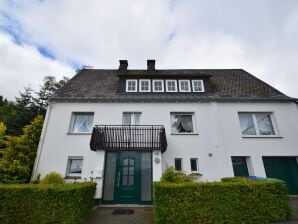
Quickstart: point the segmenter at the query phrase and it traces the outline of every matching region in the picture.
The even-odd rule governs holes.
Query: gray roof
[[[63,87],[52,96],[51,101],[83,101],[87,102],[91,101],[120,102],[180,102],[178,101],[187,102],[220,101],[281,101],[285,102],[290,101],[295,101],[296,99],[289,97],[242,69],[194,69],[172,70],[155,70],[153,73],[146,70],[128,70],[124,73],[119,73],[119,70],[91,69],[82,69]],[[213,92],[197,93],[121,93],[117,92],[118,89],[119,77],[126,76],[140,76],[144,77],[145,75],[167,77],[209,77]]]

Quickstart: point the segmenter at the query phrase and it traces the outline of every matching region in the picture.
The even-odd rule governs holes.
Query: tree
[[[37,92],[36,93],[37,97],[33,98],[33,101],[36,107],[37,105],[39,114],[45,114],[46,109],[48,105],[48,101],[51,96],[60,88],[66,84],[68,82],[69,78],[64,76],[62,80],[56,81],[56,78],[53,76],[46,76],[43,81],[43,85],[40,86],[40,90]]]
[[[5,183],[21,183],[28,182],[30,179],[31,173],[36,155],[37,149],[42,128],[43,124],[43,116],[38,115],[30,124],[24,127],[22,136],[8,136],[6,142],[6,148],[2,151],[3,156],[0,160],[0,182]]]
[[[2,122],[0,122],[0,150],[2,150],[5,145],[5,134],[7,129],[6,125]],[[1,154],[0,156],[1,158]]]

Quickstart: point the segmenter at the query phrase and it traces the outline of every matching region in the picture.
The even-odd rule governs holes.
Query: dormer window
[[[166,80],[166,91],[169,92],[177,92],[177,81],[175,80]]]
[[[188,80],[179,80],[179,91],[182,92],[189,92],[191,91],[190,86],[190,81]]]
[[[164,84],[163,80],[153,80],[153,92],[164,92]]]
[[[127,80],[126,81],[126,92],[137,92],[137,80],[131,79]]]
[[[192,84],[193,92],[203,92],[205,91],[204,88],[203,80],[192,80]]]
[[[140,92],[149,92],[151,91],[151,87],[150,83],[151,85],[150,81],[152,80],[148,79],[141,79],[140,81],[139,79],[139,84]]]

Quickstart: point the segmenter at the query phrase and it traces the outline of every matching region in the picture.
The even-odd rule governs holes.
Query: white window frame
[[[179,80],[179,92],[191,92],[190,80],[184,80],[186,79],[182,80]],[[187,82],[188,84],[188,90],[182,90],[181,87],[181,83],[183,82]]]
[[[126,82],[126,92],[137,92],[138,90],[138,83],[137,79],[127,79]],[[135,88],[136,86],[135,90],[128,90],[128,83],[131,82],[135,82]]]
[[[81,178],[83,170],[84,159],[83,156],[69,156],[67,162],[66,173],[66,177],[75,179],[76,178]],[[71,163],[71,160],[82,160],[82,164],[81,173],[70,173],[69,171]]]
[[[164,92],[164,80],[160,79],[157,79],[153,80],[153,87],[152,88],[153,92]],[[156,84],[155,83],[157,82],[161,82],[162,83],[161,88],[162,86],[162,90],[161,91],[157,90],[155,90],[155,86]]]
[[[69,134],[90,134],[92,133],[92,129],[94,120],[94,112],[72,112],[70,122],[68,133]],[[90,132],[76,132],[74,131],[75,119],[77,115],[88,115],[93,116],[92,119],[92,123]]]
[[[139,92],[151,92],[151,80],[149,79],[139,79]],[[142,89],[142,84],[141,83],[143,82],[148,82],[148,90],[142,90],[141,87]]]
[[[205,92],[204,84],[203,80],[192,80],[192,91],[195,92]],[[202,87],[202,90],[200,91],[195,91],[195,82],[200,82]]]
[[[141,119],[142,113],[140,112],[126,112],[126,111],[122,113],[122,125],[126,125],[124,123],[124,116],[125,114],[129,114],[131,117],[131,124],[129,125],[136,125],[136,115],[139,115],[140,117],[140,124],[138,125],[141,125]]]
[[[170,117],[171,131],[171,135],[197,135],[197,130],[196,126],[195,113],[193,112],[170,112]],[[177,133],[173,133],[172,130],[172,120],[174,115],[190,115],[192,116],[193,132],[188,133],[188,132]]]
[[[178,91],[177,88],[177,80],[166,80],[166,92],[177,92]],[[175,90],[173,91],[169,91],[168,87],[168,83],[170,82],[174,82],[175,84]]]
[[[273,112],[265,112],[261,111],[255,112],[239,111],[238,113],[238,117],[240,128],[241,133],[242,137],[249,138],[262,138],[279,137],[279,130],[278,130],[274,115],[273,116]],[[276,133],[273,135],[261,135],[260,132],[256,116],[256,114],[263,114],[261,113],[269,114],[271,121],[274,133]],[[252,115],[254,125],[256,132],[256,134],[254,135],[248,135],[242,134],[242,129],[239,116],[240,113],[248,113]]]

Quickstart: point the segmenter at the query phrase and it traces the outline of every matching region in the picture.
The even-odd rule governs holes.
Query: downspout
[[[42,130],[41,134],[37,151],[37,153],[35,161],[32,172],[31,177],[31,181],[33,181],[36,176],[37,169],[39,165],[41,155],[44,143],[45,137],[47,132],[48,124],[51,112],[52,106],[49,102],[49,104],[47,110],[45,119]]]

